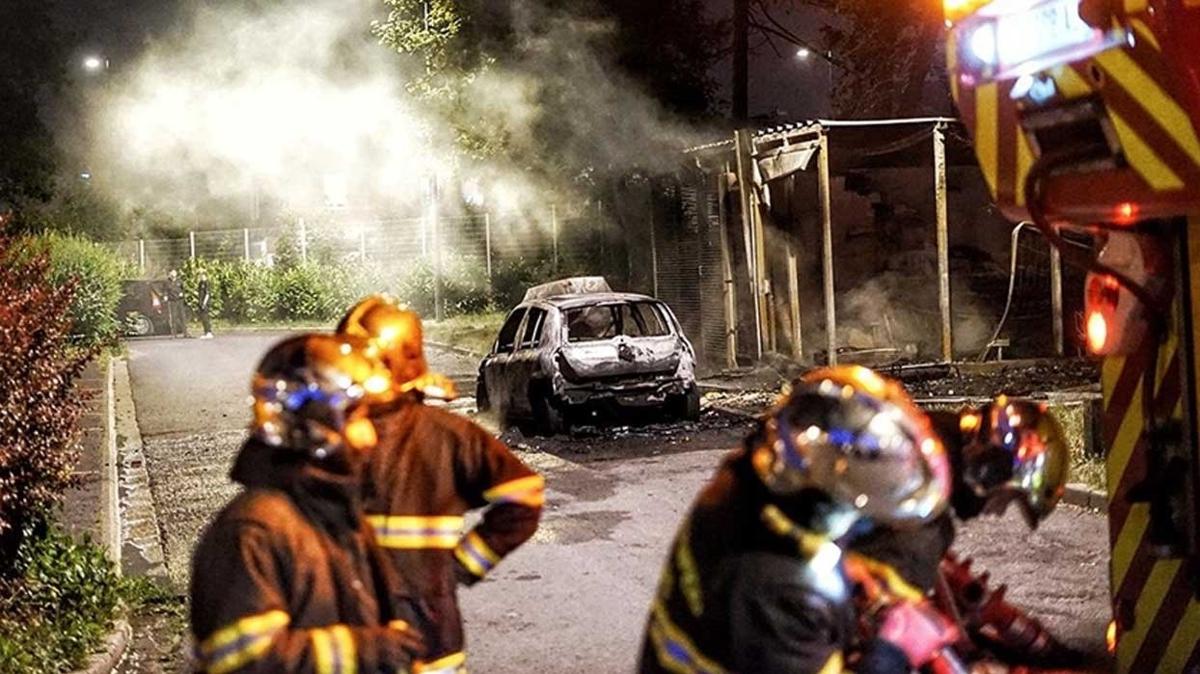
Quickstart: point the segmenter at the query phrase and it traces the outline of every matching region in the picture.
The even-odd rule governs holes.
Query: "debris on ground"
[[[1050,360],[952,364],[938,367],[946,370],[927,369],[916,371],[917,375],[906,379],[904,370],[898,370],[894,376],[900,379],[915,398],[977,397],[992,397],[1003,393],[1012,396],[1033,396],[1040,393],[1074,391],[1082,392],[1099,391],[1099,367],[1097,363],[1083,359],[1056,359]],[[885,368],[883,374],[890,374]]]

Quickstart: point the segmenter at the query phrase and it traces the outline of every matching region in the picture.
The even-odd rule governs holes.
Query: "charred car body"
[[[522,419],[534,421],[542,432],[558,433],[583,414],[604,406],[619,408],[659,408],[683,418],[698,418],[700,402],[695,380],[695,352],[668,305],[646,295],[613,292],[602,277],[580,277],[547,283],[530,289],[521,303],[509,313],[489,355],[481,362],[477,388],[477,403],[480,410],[495,410],[503,424]]]

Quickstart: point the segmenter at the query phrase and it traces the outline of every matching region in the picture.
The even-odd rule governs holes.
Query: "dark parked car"
[[[123,294],[118,306],[118,316],[122,323],[123,332],[128,336],[144,336],[160,334],[171,334],[165,283],[160,281],[138,280],[123,281]]]
[[[494,409],[504,424],[520,419],[533,420],[542,432],[555,433],[565,429],[579,412],[601,405],[620,408],[658,408],[681,418],[696,419],[700,412],[700,398],[694,377],[695,352],[667,304],[646,295],[612,292],[602,277],[581,277],[548,283],[528,290],[524,300],[507,317],[489,355],[481,362],[477,388],[477,404],[480,410]]]

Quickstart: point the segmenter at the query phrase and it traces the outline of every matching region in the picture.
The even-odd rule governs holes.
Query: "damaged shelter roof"
[[[939,117],[875,120],[816,120],[773,126],[753,132],[754,154],[761,164],[774,160],[786,164],[785,155],[798,155],[793,163],[800,164],[791,170],[807,169],[808,159],[816,149],[822,134],[828,138],[830,169],[834,174],[859,169],[933,166],[933,156],[930,140],[935,128],[945,129],[947,165],[952,166],[976,166],[976,161],[967,132],[956,119]],[[685,154],[694,155],[702,162],[707,158],[721,157],[735,151],[735,141],[731,138],[685,150]],[[792,172],[787,166],[781,165],[766,171],[770,179]]]

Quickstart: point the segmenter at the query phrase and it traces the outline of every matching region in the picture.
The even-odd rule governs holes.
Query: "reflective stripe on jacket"
[[[480,579],[535,533],[544,501],[544,479],[522,463],[501,441],[469,419],[444,409],[407,401],[374,418],[380,440],[367,468],[365,509],[378,541],[401,575],[416,591],[437,627],[436,634],[426,634],[430,660],[460,657],[464,641],[455,588],[459,581],[470,584]],[[478,525],[466,532],[464,514],[475,508],[486,508]]]

